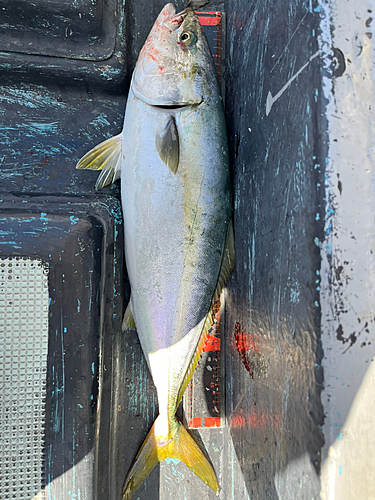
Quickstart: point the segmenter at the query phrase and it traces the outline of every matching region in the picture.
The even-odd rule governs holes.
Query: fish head
[[[198,104],[204,100],[206,94],[212,92],[212,87],[217,85],[216,73],[209,46],[202,27],[197,16],[193,10],[188,8],[177,14],[174,6],[169,3],[161,11],[141,51],[134,71],[131,85],[134,95],[148,104],[163,106],[182,106]]]

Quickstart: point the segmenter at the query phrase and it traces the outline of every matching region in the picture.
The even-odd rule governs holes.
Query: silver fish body
[[[201,333],[199,329],[189,336],[207,315],[218,280],[225,240],[231,215],[230,189],[225,127],[221,98],[217,94],[198,105],[175,110],[163,109],[148,105],[136,97],[131,90],[127,103],[123,137],[123,153],[125,157],[121,169],[121,185],[124,217],[126,261],[131,287],[131,306],[140,341],[158,391],[163,391],[163,387],[168,387],[168,405],[174,404],[187,369],[196,348]],[[155,138],[164,131],[172,116],[175,120],[178,132],[180,149],[178,169],[175,175],[162,161],[155,147]],[[180,349],[175,348],[172,356],[168,349],[180,343]],[[165,352],[154,361],[154,354],[161,350]]]
[[[121,177],[121,194],[123,206],[126,263],[131,287],[131,297],[124,318],[124,326],[135,326],[158,394],[159,413],[126,478],[122,494],[122,500],[129,500],[157,462],[169,457],[180,459],[214,490],[218,492],[218,483],[212,466],[189,434],[175,418],[175,412],[203,349],[205,337],[212,322],[212,306],[230,273],[234,260],[229,167],[225,123],[222,102],[210,50],[196,14],[190,8],[176,15],[173,5],[167,4],[160,13],[142,49],[133,75],[127,102],[123,130],[121,134],[100,144],[82,158],[76,167],[102,170],[96,185],[98,189]]]

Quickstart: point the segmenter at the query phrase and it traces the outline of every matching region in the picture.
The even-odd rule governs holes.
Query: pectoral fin
[[[168,122],[164,130],[158,134],[157,134],[155,142],[156,148],[161,159],[175,175],[178,169],[179,159],[179,139],[178,132],[174,117],[171,117]]]
[[[76,166],[77,169],[102,170],[102,171],[97,180],[95,187],[96,189],[100,189],[112,183],[120,177],[121,171],[122,138],[120,134],[101,143],[91,150],[80,159]]]

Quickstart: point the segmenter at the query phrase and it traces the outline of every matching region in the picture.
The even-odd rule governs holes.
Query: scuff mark
[[[299,28],[305,19],[307,15],[310,12],[306,12],[298,24],[296,28],[292,34],[283,50],[270,71],[271,74],[272,72],[279,62],[281,58],[285,52],[294,36],[297,32]]]
[[[79,222],[79,218],[75,218],[74,216],[70,216],[70,220],[72,225],[74,225],[78,223]]]
[[[336,331],[336,336],[337,340],[342,341],[344,344],[346,341],[346,340],[343,334],[343,328],[341,324],[340,323]]]
[[[321,50],[317,50],[309,59],[308,62],[303,65],[288,81],[277,94],[273,97],[270,91],[269,94],[268,92],[266,103],[266,116],[268,116],[271,110],[273,105],[281,96],[288,88],[291,84],[299,75],[310,63],[315,58],[319,55],[320,51]]]

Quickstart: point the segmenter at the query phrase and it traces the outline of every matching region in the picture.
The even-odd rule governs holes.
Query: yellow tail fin
[[[198,446],[182,424],[175,420],[173,422],[168,437],[163,439],[155,435],[155,427],[160,415],[154,423],[135,460],[125,480],[122,492],[122,500],[130,500],[135,492],[143,482],[157,463],[169,457],[177,459],[183,462],[205,483],[215,492],[219,492],[219,487],[215,473],[211,465]]]

